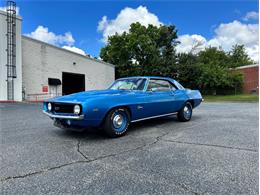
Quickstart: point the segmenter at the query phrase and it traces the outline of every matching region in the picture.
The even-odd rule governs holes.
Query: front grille
[[[57,103],[56,103],[53,103],[52,106],[52,111],[56,113],[74,113],[74,104]]]

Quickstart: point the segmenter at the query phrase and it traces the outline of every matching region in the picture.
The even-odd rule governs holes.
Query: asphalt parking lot
[[[104,136],[97,130],[90,129],[81,133],[64,131],[53,126],[51,120],[41,113],[41,104],[0,104],[1,150],[1,160],[0,179],[1,194],[196,194],[258,194],[258,103],[204,103],[194,111],[192,121],[185,123],[178,122],[175,117],[152,120],[133,124],[128,134],[122,138],[111,139]]]

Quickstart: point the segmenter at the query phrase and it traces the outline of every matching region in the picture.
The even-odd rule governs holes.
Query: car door
[[[169,81],[161,79],[150,79],[147,87],[146,94],[146,102],[145,109],[147,117],[166,114],[174,112],[174,97],[175,95],[173,87],[170,83]]]

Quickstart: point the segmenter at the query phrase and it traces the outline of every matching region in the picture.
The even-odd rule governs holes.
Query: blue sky
[[[140,6],[146,9],[148,13],[157,17],[159,22],[167,25],[172,24],[176,25],[179,36],[184,35],[199,35],[208,42],[215,37],[220,36],[216,34],[216,30],[223,24],[229,24],[234,21],[238,21],[237,25],[242,24],[239,26],[257,25],[256,27],[258,30],[258,19],[254,18],[245,19],[247,12],[254,12],[258,13],[258,1],[249,0],[245,1],[234,1],[232,0],[226,1],[168,1],[85,1],[25,1],[16,1],[19,8],[19,14],[23,17],[22,33],[29,34],[37,29],[38,25],[48,29],[48,33],[52,32],[56,35],[63,35],[67,32],[70,32],[73,39],[73,43],[67,43],[81,49],[93,56],[98,56],[101,47],[105,46],[102,33],[106,31],[104,27],[102,32],[97,30],[99,22],[103,16],[107,16],[106,26],[111,25],[111,20],[115,20],[120,12],[127,7],[132,8],[134,12]],[[63,46],[66,42],[56,42],[55,45]],[[0,7],[5,6],[5,2],[1,0]],[[258,34],[257,39],[258,42]]]

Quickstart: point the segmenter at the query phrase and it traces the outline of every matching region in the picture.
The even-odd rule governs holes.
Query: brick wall
[[[243,93],[251,93],[255,91],[258,95],[259,91],[259,66],[257,65],[251,65],[249,66],[239,67],[235,70],[243,74],[244,79],[243,86]]]

